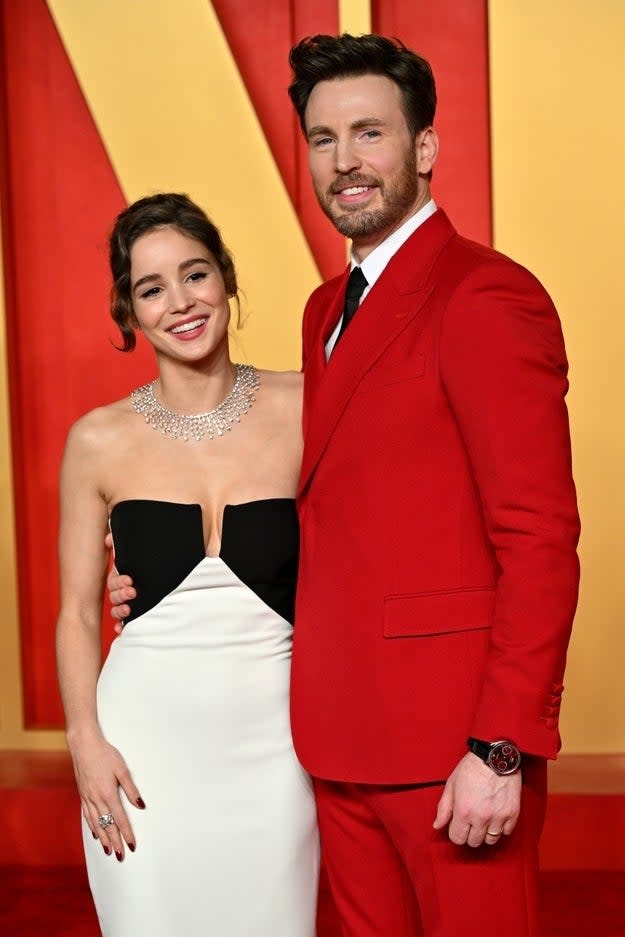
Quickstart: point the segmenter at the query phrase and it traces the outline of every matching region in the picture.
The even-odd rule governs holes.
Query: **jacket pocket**
[[[401,637],[423,637],[490,628],[492,621],[496,591],[492,588],[477,588],[475,589],[387,596],[384,601],[384,636],[388,638]]]

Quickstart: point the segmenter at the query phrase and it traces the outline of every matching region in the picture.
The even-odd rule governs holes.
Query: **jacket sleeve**
[[[567,647],[577,599],[579,569],[576,548],[580,530],[572,475],[568,417],[564,398],[568,388],[566,355],[558,316],[550,298],[532,274],[504,258],[484,262],[464,278],[449,301],[441,326],[440,347],[441,378],[468,454],[498,572],[490,651],[470,734],[482,739],[512,738],[527,753],[554,758],[559,748],[558,720]]]

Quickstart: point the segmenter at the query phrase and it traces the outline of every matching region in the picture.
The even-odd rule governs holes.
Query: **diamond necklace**
[[[155,398],[154,389],[155,381],[144,385],[131,392],[131,399],[134,410],[138,413],[144,415],[145,422],[164,435],[173,439],[194,440],[200,441],[204,436],[212,439],[223,435],[231,429],[250,408],[255,400],[255,393],[260,385],[257,369],[253,365],[234,364],[235,382],[231,391],[219,405],[206,413],[190,415],[178,413],[165,407]]]

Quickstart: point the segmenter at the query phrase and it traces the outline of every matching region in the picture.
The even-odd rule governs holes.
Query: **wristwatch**
[[[467,741],[468,749],[481,759],[498,775],[502,776],[512,774],[520,767],[522,758],[521,753],[516,745],[508,740],[499,740],[492,743],[471,737]]]

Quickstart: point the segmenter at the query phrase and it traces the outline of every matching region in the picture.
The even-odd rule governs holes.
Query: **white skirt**
[[[105,736],[122,754],[147,806],[144,811],[125,803],[138,848],[121,862],[105,853],[83,823],[83,836],[90,884],[103,937],[314,937],[319,854],[314,801],[310,781],[294,755],[289,724],[289,686],[292,627],[234,575],[221,559],[206,557],[173,592],[154,608],[130,622],[114,642],[99,679],[97,696],[98,718]]]

